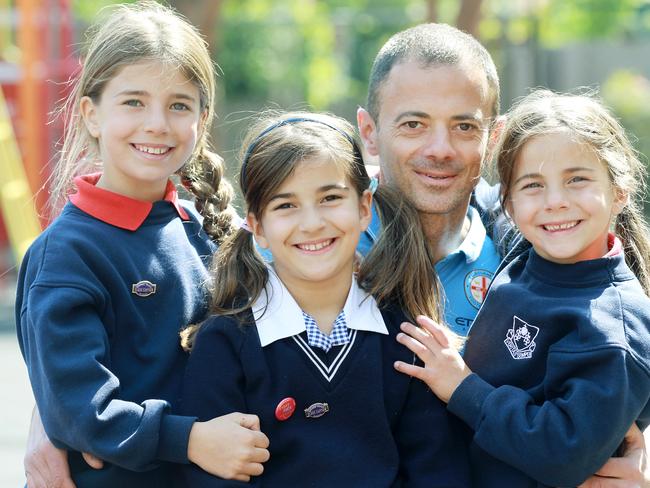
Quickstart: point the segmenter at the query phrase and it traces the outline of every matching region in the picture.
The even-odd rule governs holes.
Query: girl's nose
[[[554,210],[566,208],[569,206],[569,203],[566,192],[563,188],[551,188],[549,187],[545,193],[545,210]]]
[[[153,107],[149,107],[144,122],[143,128],[146,132],[155,133],[166,133],[169,128],[168,120],[166,110],[162,108]]]
[[[324,220],[318,208],[314,207],[308,207],[303,210],[301,217],[300,227],[302,231],[307,232],[312,232],[317,230],[321,228],[324,224]]]

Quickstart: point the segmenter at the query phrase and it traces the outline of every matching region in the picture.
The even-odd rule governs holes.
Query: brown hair
[[[106,84],[126,66],[142,62],[154,61],[163,63],[171,69],[178,69],[199,88],[201,112],[205,112],[205,125],[191,157],[179,171],[182,183],[196,198],[197,207],[204,217],[204,226],[210,235],[219,242],[230,231],[231,219],[235,212],[228,206],[232,196],[232,187],[223,178],[223,160],[208,149],[208,139],[214,111],[215,71],[205,42],[197,30],[176,12],[153,1],[144,1],[134,4],[125,4],[108,7],[103,13],[108,16],[88,30],[87,52],[80,71],[74,80],[71,94],[57,113],[64,118],[65,130],[62,149],[51,178],[50,207],[53,215],[58,212],[72,189],[74,176],[102,168],[97,140],[87,130],[79,112],[80,100],[87,95],[95,102],[99,101]]]
[[[424,68],[436,66],[456,66],[465,62],[482,70],[485,75],[488,87],[488,96],[492,101],[492,117],[499,116],[500,104],[500,91],[498,74],[492,58],[486,49],[473,36],[446,24],[427,23],[415,26],[395,34],[384,44],[376,56],[371,69],[369,80],[367,103],[367,109],[376,124],[379,120],[380,102],[380,91],[382,83],[387,79],[393,67],[398,64],[409,61],[416,61]]]
[[[497,154],[496,166],[501,184],[501,196],[504,209],[509,197],[512,177],[516,161],[523,146],[535,136],[567,129],[582,142],[590,147],[606,167],[614,191],[621,191],[629,196],[629,202],[615,220],[615,233],[622,240],[626,261],[639,280],[645,292],[650,295],[650,232],[642,212],[644,189],[645,168],[625,133],[624,129],[600,101],[589,95],[557,94],[547,90],[537,90],[520,100],[507,115]]]
[[[329,114],[294,112],[283,114],[268,114],[252,127],[245,141],[243,168],[240,184],[248,211],[257,217],[261,215],[274,193],[300,164],[308,164],[311,159],[327,158],[343,168],[359,197],[369,188],[370,181],[354,136],[354,129],[347,121]],[[383,227],[381,235],[366,258],[362,260],[357,277],[359,285],[376,299],[380,305],[396,301],[411,320],[421,313],[440,321],[438,302],[439,290],[432,264],[433,258],[423,234],[417,212],[406,199],[387,186],[381,184],[373,196]],[[252,234],[246,230],[240,229],[226,239],[215,255],[212,273],[214,281],[211,312],[224,315],[234,315],[250,307],[260,295],[268,279],[268,272],[264,260],[256,250]]]

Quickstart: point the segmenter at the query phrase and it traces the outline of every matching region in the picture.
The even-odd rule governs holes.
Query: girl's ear
[[[372,219],[372,195],[369,190],[365,190],[360,197],[359,206],[360,224],[362,231],[366,230],[370,224]]]
[[[620,214],[629,202],[629,194],[621,189],[614,188],[613,190],[614,194],[614,198],[612,204],[612,216],[616,216]]]
[[[100,133],[99,127],[100,128],[96,106],[90,97],[86,96],[81,98],[79,107],[81,116],[88,131],[93,138],[98,138]]]
[[[208,110],[203,110],[203,111],[200,116],[198,127],[198,129],[199,141],[203,134],[205,127],[208,115]]]
[[[264,230],[261,221],[257,219],[255,215],[249,212],[246,217],[246,221],[253,234],[255,240],[257,244],[260,248],[267,249],[269,248],[269,244],[265,237]]]

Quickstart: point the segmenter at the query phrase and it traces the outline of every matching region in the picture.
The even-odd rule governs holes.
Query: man
[[[498,205],[498,190],[490,188],[480,178],[482,163],[486,161],[498,127],[499,99],[499,82],[495,66],[489,54],[474,38],[449,26],[438,24],[423,24],[396,34],[382,47],[374,61],[370,76],[367,107],[356,112],[359,131],[367,153],[379,159],[381,181],[398,189],[416,206],[436,261],[435,267],[445,291],[445,319],[455,332],[465,336],[482,302],[493,274],[508,251],[516,253],[520,244],[505,222]],[[643,437],[637,429],[631,431],[626,458],[610,460],[599,473],[616,479],[593,476],[584,486],[650,486],[650,480],[642,478],[646,463]],[[360,250],[367,251],[379,232],[377,218],[363,237]]]

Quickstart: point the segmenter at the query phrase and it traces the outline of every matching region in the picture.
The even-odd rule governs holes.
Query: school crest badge
[[[147,280],[143,280],[136,283],[132,285],[132,293],[140,297],[146,297],[156,293],[156,284],[153,283]]]
[[[504,342],[510,353],[514,359],[528,359],[532,358],[532,354],[536,346],[535,339],[539,332],[539,328],[531,325],[514,315],[512,328],[508,330]]]
[[[493,273],[487,270],[481,269],[474,269],[465,276],[464,284],[465,294],[468,301],[474,308],[479,309],[484,300],[493,277]]]

